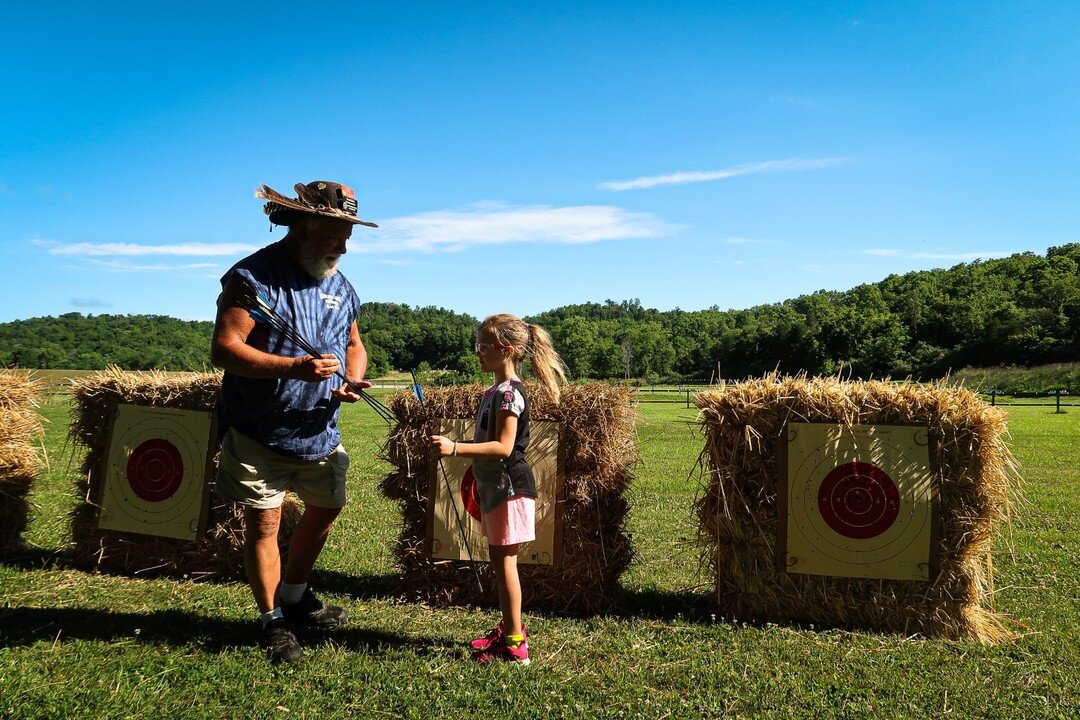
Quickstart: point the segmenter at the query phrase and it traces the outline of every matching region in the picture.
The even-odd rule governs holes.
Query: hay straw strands
[[[631,539],[625,528],[629,504],[624,495],[631,480],[631,468],[637,457],[635,441],[635,413],[632,389],[600,383],[564,387],[560,403],[555,404],[534,385],[528,385],[531,419],[558,423],[565,458],[562,506],[563,518],[563,550],[561,566],[519,564],[524,607],[535,610],[600,612],[612,609],[620,600],[619,578],[634,557]],[[398,590],[408,598],[436,605],[469,604],[497,606],[494,578],[489,565],[482,565],[485,591],[479,592],[465,562],[434,560],[426,555],[426,523],[429,494],[430,435],[435,434],[435,424],[438,419],[474,418],[484,389],[480,384],[450,388],[428,388],[422,405],[409,393],[397,393],[389,402],[399,421],[391,430],[383,455],[395,468],[381,483],[382,494],[399,502],[404,519],[394,554],[403,573]]]
[[[993,595],[990,554],[995,533],[1008,516],[1020,481],[1012,457],[1004,444],[1005,414],[966,389],[934,384],[842,381],[836,378],[785,377],[773,374],[758,380],[723,385],[695,396],[706,441],[700,460],[702,487],[696,506],[703,560],[716,571],[716,597],[722,612],[737,619],[807,622],[830,626],[875,628],[903,633],[992,642],[1011,637],[1001,617],[988,608]],[[927,582],[832,577],[776,572],[774,562],[778,533],[778,483],[787,481],[779,477],[777,447],[787,422],[811,422],[843,425],[912,424],[929,427],[932,465],[939,490],[940,527],[938,576]]]
[[[74,401],[69,436],[71,442],[87,449],[77,490],[84,499],[71,513],[72,561],[76,566],[123,574],[139,574],[219,580],[243,578],[244,523],[242,509],[233,503],[222,502],[212,496],[205,534],[196,542],[99,529],[97,523],[103,488],[103,464],[108,452],[108,435],[119,403],[213,412],[220,392],[220,375],[207,373],[179,376],[157,372],[134,374],[112,369],[77,380],[72,387]],[[283,555],[301,514],[301,504],[290,495],[283,504],[279,536],[279,547]]]
[[[36,410],[42,387],[29,372],[0,369],[0,553],[17,549],[22,546],[22,534],[28,526],[31,507],[26,499],[38,474],[43,456],[39,439],[43,432],[41,419]]]
[[[270,325],[309,355],[315,358],[320,358],[324,355],[309,342],[293,327],[275,313],[268,300],[259,294],[246,278],[240,278],[244,281],[245,293],[242,299],[252,318]],[[386,406],[349,380],[339,369],[333,373],[349,386],[389,425],[396,421],[393,414]]]

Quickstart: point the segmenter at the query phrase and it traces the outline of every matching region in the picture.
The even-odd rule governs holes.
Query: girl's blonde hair
[[[559,402],[560,392],[559,383],[566,381],[566,366],[554,348],[550,334],[540,326],[526,323],[515,315],[503,313],[490,316],[484,319],[479,328],[478,333],[491,338],[496,344],[507,346],[510,350],[516,367],[528,356],[533,370],[542,388],[555,402]]]

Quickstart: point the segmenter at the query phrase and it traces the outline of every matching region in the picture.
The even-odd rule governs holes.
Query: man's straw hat
[[[264,205],[264,211],[269,217],[270,222],[277,225],[291,226],[301,215],[314,215],[331,218],[372,227],[379,227],[374,223],[360,219],[357,215],[357,205],[354,190],[348,186],[328,181],[314,181],[305,185],[298,183],[293,187],[299,196],[294,199],[282,195],[265,184],[255,191],[255,196],[269,201]]]

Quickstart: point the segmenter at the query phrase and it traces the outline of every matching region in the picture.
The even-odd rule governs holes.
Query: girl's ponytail
[[[550,334],[544,329],[536,324],[525,324],[528,335],[528,352],[533,370],[541,386],[554,402],[558,403],[560,396],[559,381],[566,382],[566,365],[555,350]]]

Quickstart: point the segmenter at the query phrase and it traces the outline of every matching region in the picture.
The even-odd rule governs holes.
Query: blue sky
[[[532,313],[571,303],[635,298],[657,309],[745,308],[821,289],[844,289],[900,273],[1080,241],[1080,4],[1069,2],[624,3],[260,3],[4,3],[0,11],[5,37],[0,59],[0,321],[71,312],[164,314],[187,319],[211,319],[221,273],[244,254],[275,239],[252,192],[262,182],[290,195],[294,183],[332,179],[356,187],[361,215],[382,227],[357,229],[341,267],[364,299],[439,306],[480,316],[495,312]]]

